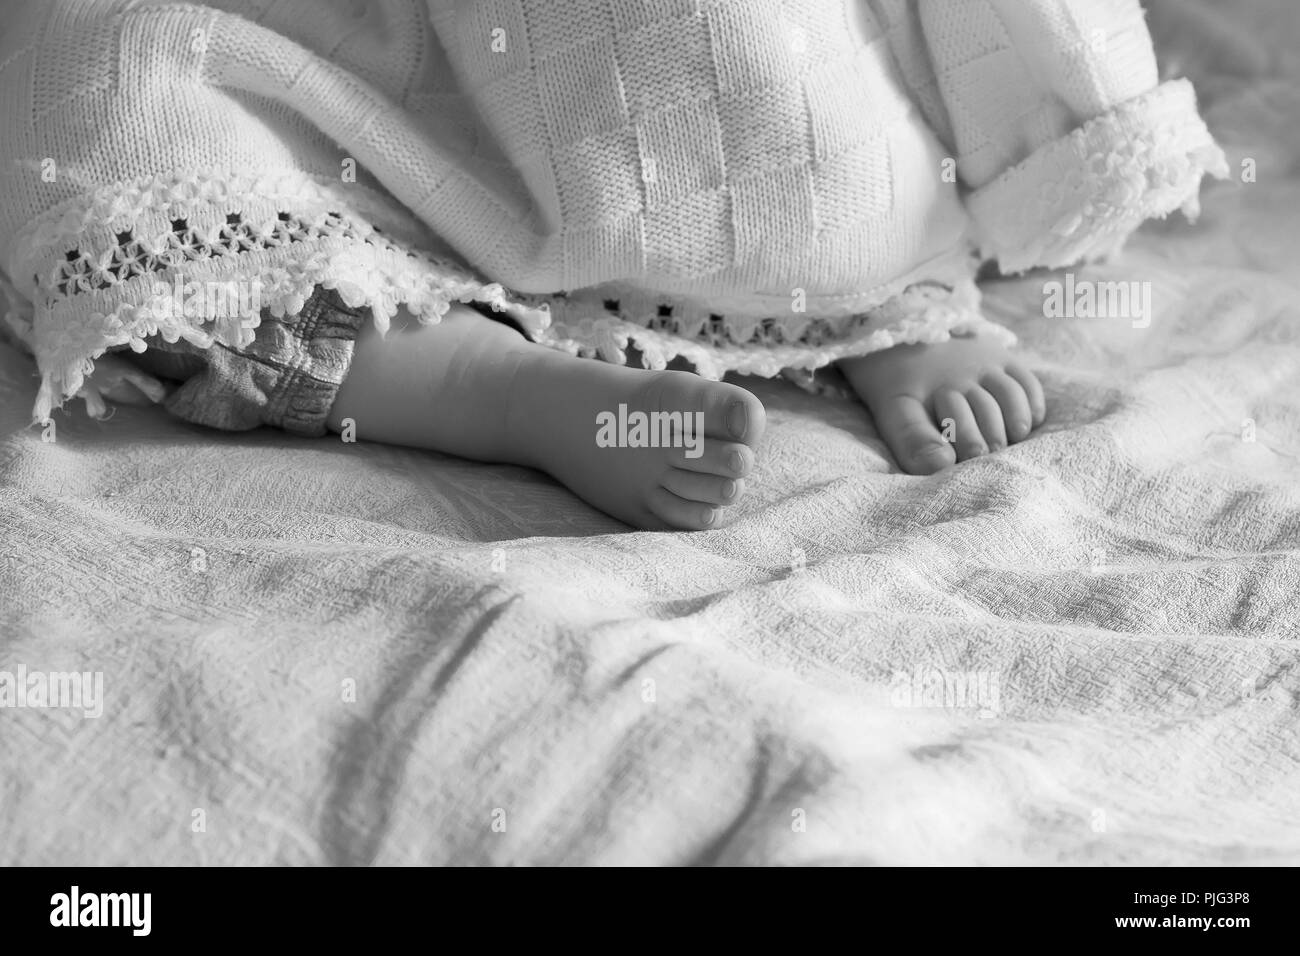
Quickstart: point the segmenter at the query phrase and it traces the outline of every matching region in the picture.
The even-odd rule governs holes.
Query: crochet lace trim
[[[189,308],[184,299],[198,292],[234,286],[239,290],[228,297],[229,302],[241,301],[248,287],[256,289],[261,306],[277,317],[299,312],[317,285],[335,291],[349,308],[369,307],[377,328],[384,333],[400,305],[424,322],[437,322],[453,302],[482,302],[499,311],[533,316],[531,335],[546,328],[546,313],[522,308],[497,284],[486,284],[453,266],[344,238],[302,243],[298,248],[191,262],[173,283],[136,281],[133,288],[94,291],[85,295],[90,301],[59,311],[60,320],[34,321],[35,350],[43,375],[34,410],[35,421],[45,421],[55,405],[74,395],[87,399],[92,410],[96,405],[94,383],[86,383],[97,360],[109,349],[124,346],[141,353],[151,335],[172,343],[181,339],[203,348],[218,344],[241,349],[252,343],[261,320],[261,309],[235,310],[221,316]],[[131,298],[110,305],[105,301],[111,292],[121,292]]]
[[[688,361],[704,378],[719,379],[728,372],[768,377],[821,368],[835,361],[902,345],[943,341],[954,335],[986,333],[1010,347],[1017,340],[1009,330],[984,318],[979,311],[979,292],[970,279],[956,283],[951,289],[937,284],[916,284],[867,314],[832,318],[787,317],[760,319],[699,313],[691,306],[682,307],[685,314],[679,314],[671,301],[647,295],[595,303],[583,300],[551,299],[552,323],[538,341],[575,355],[627,365],[627,349],[636,348],[646,368],[663,369],[676,357]]]
[[[1191,220],[1199,214],[1199,187],[1203,176],[1228,177],[1226,158],[1197,113],[1194,90],[1188,81],[1177,79],[1125,103],[1033,153],[1028,158],[970,196],[968,204],[980,230],[981,252],[998,261],[1004,273],[1015,273],[1038,267],[1055,268],[1114,254],[1142,222],[1180,209]]]
[[[986,330],[1010,345],[1016,337],[980,315],[978,291],[971,280],[977,263],[968,247],[958,247],[857,298],[864,306],[853,314],[811,315],[801,310],[794,297],[761,296],[770,311],[776,301],[786,308],[783,314],[754,313],[754,303],[673,296],[624,284],[608,284],[562,296],[546,297],[554,322],[540,341],[576,354],[626,365],[626,348],[634,344],[648,368],[661,368],[674,358],[686,359],[704,377],[719,378],[728,371],[767,376],[814,370],[838,360],[904,344],[942,341],[951,336]]]
[[[223,242],[218,234],[228,226],[227,216],[254,206],[275,213],[244,224],[258,243],[274,243],[284,227],[278,213],[288,213],[305,223],[332,216],[345,221],[359,239],[384,232],[374,223],[383,223],[404,245],[416,245],[423,230],[413,219],[363,185],[316,178],[291,169],[259,173],[210,167],[199,169],[177,169],[136,180],[107,185],[62,202],[27,224],[9,247],[17,261],[9,263],[9,272],[20,289],[31,270],[22,266],[50,257],[62,259],[91,240],[118,235],[121,223],[130,227],[138,249],[147,255],[164,256],[178,248],[174,219],[187,213],[198,215],[190,239],[214,249],[228,249],[231,236]],[[114,240],[91,242],[95,252],[86,268],[105,270],[118,254]],[[66,265],[60,260],[56,266],[61,273]]]
[[[191,227],[185,216],[171,220],[169,231],[159,236],[137,236],[131,228],[116,233],[114,246],[96,253],[79,248],[67,251],[57,266],[57,274],[42,286],[51,289],[46,299],[49,303],[81,293],[116,286],[135,277],[183,267],[190,263],[328,238],[344,237],[397,252],[398,247],[386,241],[378,228],[364,236],[349,219],[333,211],[311,218],[280,211],[274,221],[248,221],[239,213],[229,213],[217,229],[205,233]]]
[[[45,421],[55,406],[77,394],[93,412],[103,409],[103,400],[89,376],[105,351],[124,346],[142,352],[150,335],[210,348],[215,342],[239,349],[252,343],[264,307],[277,316],[297,313],[317,286],[335,290],[349,307],[369,307],[381,332],[401,305],[425,322],[436,322],[454,301],[481,302],[514,318],[530,337],[539,335],[550,322],[545,307],[527,304],[455,262],[416,251],[371,223],[370,214],[394,224],[396,232],[419,237],[419,227],[402,221],[360,186],[322,183],[297,172],[258,176],[210,171],[178,171],[106,188],[64,203],[29,225],[13,244],[15,285],[36,303],[34,310],[9,310],[8,323],[35,353],[43,376],[34,409],[35,421]],[[213,310],[192,306],[198,296],[232,306]]]

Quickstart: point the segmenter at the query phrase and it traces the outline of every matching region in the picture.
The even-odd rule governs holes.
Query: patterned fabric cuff
[[[188,421],[224,430],[246,430],[267,425],[305,436],[320,436],[326,432],[325,422],[351,362],[355,340],[369,312],[347,306],[337,292],[317,286],[300,311],[288,317],[263,313],[253,341],[240,349],[216,342],[206,349],[183,340],[171,343],[158,339],[149,340],[149,349],[141,354],[117,353],[152,375],[181,383],[162,401],[169,412]]]

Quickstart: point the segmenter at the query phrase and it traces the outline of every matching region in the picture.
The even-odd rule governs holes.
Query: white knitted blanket
[[[383,0],[360,9],[346,0],[216,0],[204,5],[97,0],[18,0],[0,45],[0,266],[34,307],[23,324],[44,376],[35,417],[84,388],[94,359],[113,346],[143,349],[149,335],[239,346],[251,338],[259,313],[215,319],[171,309],[176,282],[256,284],[262,305],[291,311],[317,283],[339,289],[350,306],[370,305],[381,328],[399,304],[434,322],[452,300],[475,298],[512,311],[534,337],[556,347],[622,362],[629,343],[655,368],[680,355],[706,375],[816,369],[844,356],[989,327],[971,283],[976,250],[1011,271],[1094,258],[1113,252],[1142,220],[1180,209],[1194,215],[1203,172],[1225,173],[1185,80],[1161,84],[1138,0],[429,0]]]
[[[0,709],[0,863],[435,863],[861,861],[888,863],[1300,863],[1300,490],[1300,235],[1300,44],[1290,0],[1232,0],[1215,24],[1231,69],[1197,75],[1211,127],[1229,151],[1235,181],[1208,190],[1201,226],[1152,226],[1138,233],[1121,263],[1077,272],[1076,280],[1151,282],[1153,321],[1042,317],[1046,275],[990,285],[987,307],[1014,327],[1048,390],[1050,414],[1042,433],[1012,449],[924,480],[896,473],[860,406],[816,400],[783,383],[758,383],[772,421],[757,479],[733,526],[702,534],[630,534],[538,475],[403,450],[300,440],[269,432],[216,437],[147,409],[121,408],[110,422],[61,417],[55,444],[26,427],[36,369],[16,351],[0,348],[0,671],[104,673],[103,716],[86,720],[67,709]],[[1203,71],[1214,47],[1195,30],[1177,37],[1176,59]],[[1274,12],[1268,31],[1250,25],[1250,11]]]

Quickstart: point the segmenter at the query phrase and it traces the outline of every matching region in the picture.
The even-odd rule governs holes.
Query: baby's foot
[[[528,462],[552,475],[588,503],[627,523],[645,529],[701,530],[720,525],[723,509],[738,502],[755,459],[754,446],[765,428],[765,411],[760,401],[746,389],[679,371],[654,372],[544,352],[521,369],[512,392],[512,426],[520,444],[532,449]]]
[[[975,335],[934,344],[900,346],[840,362],[841,369],[862,401],[867,405],[883,438],[904,471],[914,474],[931,474],[952,464],[1004,448],[1007,444],[1022,441],[1045,419],[1045,400],[1039,380],[996,342]]]

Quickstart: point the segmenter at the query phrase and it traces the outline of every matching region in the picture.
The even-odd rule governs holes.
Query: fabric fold
[[[1171,81],[1092,120],[1066,136],[1038,148],[1030,156],[969,196],[968,205],[976,223],[981,254],[997,261],[1004,273],[1016,273],[1039,267],[1057,268],[1113,255],[1144,221],[1180,211],[1193,221],[1199,213],[1199,191],[1203,176],[1228,177],[1227,161],[1198,114],[1194,91],[1187,80]]]

